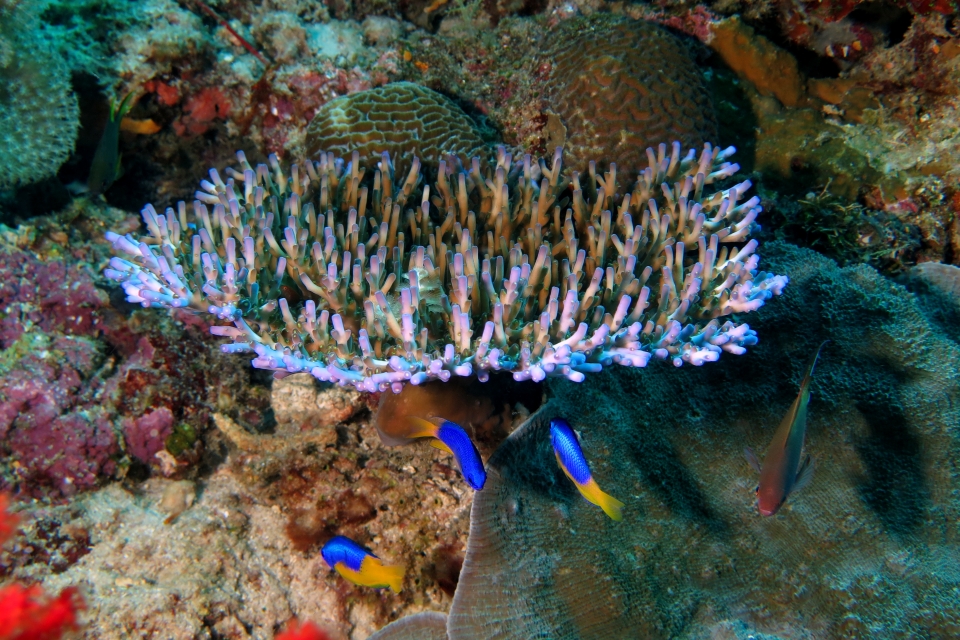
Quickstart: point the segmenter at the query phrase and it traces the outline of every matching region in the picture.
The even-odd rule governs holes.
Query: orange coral
[[[176,87],[159,80],[151,80],[144,84],[144,89],[149,93],[156,93],[159,103],[164,106],[172,106],[178,103],[181,98],[179,91]]]
[[[229,114],[231,107],[230,101],[220,88],[207,87],[189,98],[184,106],[184,116],[173,124],[175,132],[180,136],[190,136],[204,134],[216,119],[225,119]]]
[[[0,640],[54,640],[60,638],[66,631],[77,629],[77,612],[83,608],[83,602],[76,588],[66,588],[54,599],[46,598],[41,587],[37,585],[28,587],[15,583],[0,589]]]
[[[77,628],[77,612],[85,607],[83,601],[75,587],[64,589],[56,598],[50,599],[45,596],[42,588],[38,585],[27,587],[16,582],[0,589],[0,640],[56,640],[66,632]],[[0,494],[0,545],[11,537],[18,523],[18,518],[8,512],[9,498],[6,494]]]
[[[329,636],[312,622],[300,623],[293,619],[288,625],[286,629],[275,637],[275,640],[330,640]]]

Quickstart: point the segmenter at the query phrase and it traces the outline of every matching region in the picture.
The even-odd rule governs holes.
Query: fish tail
[[[625,504],[601,490],[595,480],[591,479],[586,483],[578,486],[583,496],[592,503],[598,506],[611,518],[616,521],[622,521],[621,509]]]
[[[377,559],[369,556],[363,560],[360,571],[354,571],[341,562],[336,564],[335,568],[342,577],[357,585],[377,588],[388,587],[395,592],[400,591],[405,571],[404,567],[396,565],[384,565]]]
[[[363,571],[371,586],[386,586],[398,594],[401,590],[405,572],[405,567],[398,565],[384,565],[378,562],[370,562],[370,567],[364,566]]]
[[[414,416],[408,416],[407,418],[410,423],[414,425],[417,428],[406,436],[410,438],[430,437],[435,438],[437,437],[438,427],[431,422],[422,418]]]

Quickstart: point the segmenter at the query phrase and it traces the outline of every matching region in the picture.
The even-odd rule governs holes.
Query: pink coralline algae
[[[128,452],[142,462],[148,464],[156,462],[155,454],[165,448],[165,440],[173,433],[174,416],[168,407],[162,407],[134,419],[130,418],[125,419],[123,425],[123,432]]]
[[[43,262],[25,251],[0,252],[0,346],[7,348],[19,338],[24,331],[34,328],[44,332],[58,331],[75,335],[87,335],[93,332],[99,322],[96,312],[107,300],[104,293],[96,289],[90,276],[77,266],[60,261]]]
[[[11,466],[0,480],[2,486],[18,482],[35,487],[51,485],[67,496],[79,489],[94,486],[99,475],[113,473],[118,446],[110,421],[95,398],[100,385],[94,374],[102,362],[101,345],[88,337],[97,333],[101,319],[98,311],[106,304],[106,296],[96,289],[90,276],[77,266],[55,260],[43,261],[25,251],[0,252],[0,345],[5,349],[0,380],[0,451]]]
[[[206,391],[231,376],[198,336],[208,331],[208,326],[189,317],[185,327],[166,322],[151,323],[139,329],[135,317],[125,318],[110,307],[108,298],[96,288],[90,274],[69,259],[45,259],[20,250],[0,250],[0,485],[0,489],[16,489],[37,496],[66,496],[94,486],[114,473],[125,453],[147,464],[157,465],[156,455],[178,422],[198,429],[208,421]]]
[[[56,339],[37,354],[27,354],[16,363],[13,370],[3,376],[0,386],[0,449],[12,464],[14,477],[24,485],[40,491],[40,486],[52,487],[67,495],[96,485],[98,476],[112,474],[115,468],[115,456],[119,450],[109,415],[96,403],[95,392],[99,385],[91,376],[100,359],[97,344],[89,339],[63,336]],[[0,485],[8,484],[5,478],[0,480]]]

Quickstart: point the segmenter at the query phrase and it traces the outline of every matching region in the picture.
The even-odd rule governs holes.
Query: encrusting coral
[[[647,151],[649,164],[621,197],[616,164],[600,175],[592,162],[587,175],[562,173],[560,148],[549,163],[526,156],[518,163],[501,148],[485,177],[478,157],[465,169],[452,157],[440,163],[435,185],[425,187],[416,157],[407,176],[396,175],[386,152],[370,181],[355,151],[349,164],[329,153],[283,172],[276,158],[254,168],[239,151],[239,169],[226,169],[227,181],[213,168],[191,208],[184,201],[160,214],[149,204],[142,213],[149,234],[139,239],[107,233],[117,254],[104,274],[122,283],[129,300],[150,307],[189,308],[234,324],[211,328],[214,334],[234,339],[224,352],[256,351],[253,366],[285,373],[308,371],[317,378],[366,391],[401,390],[403,383],[474,375],[485,381],[493,371],[510,372],[517,381],[561,375],[575,382],[614,363],[643,368],[652,357],[697,365],[716,360],[722,351],[740,354],[757,340],[749,326],[717,318],[756,309],[786,285],[787,277],[758,272],[757,241],[747,239],[759,210],[759,197],[744,199],[749,180],[718,191],[707,188],[736,173],[738,165],[726,161],[734,151],[705,145],[700,157],[676,143]]]

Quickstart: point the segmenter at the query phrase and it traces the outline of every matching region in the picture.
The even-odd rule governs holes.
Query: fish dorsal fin
[[[750,447],[745,447],[743,452],[746,459],[751,468],[758,473],[762,472],[761,471],[761,466],[756,456]]]
[[[825,340],[819,345],[817,350],[809,362],[801,387],[805,384],[808,384],[813,372],[820,353],[822,349],[827,343],[832,342],[829,340]]]
[[[822,349],[831,340],[824,340],[818,347],[808,364],[796,399],[787,415],[791,421],[791,432],[793,426],[797,421],[797,415],[806,410],[806,406],[809,401],[809,385],[820,353]],[[783,447],[785,450],[791,441],[791,437],[785,437],[783,441]],[[800,421],[805,423],[805,417]]]
[[[801,490],[810,484],[813,476],[814,467],[813,458],[808,454],[798,470],[792,490],[793,492]]]
[[[120,121],[124,118],[134,105],[136,101],[131,99],[134,99],[135,92],[131,91],[123,98],[111,115],[111,122],[115,122],[119,125]]]

